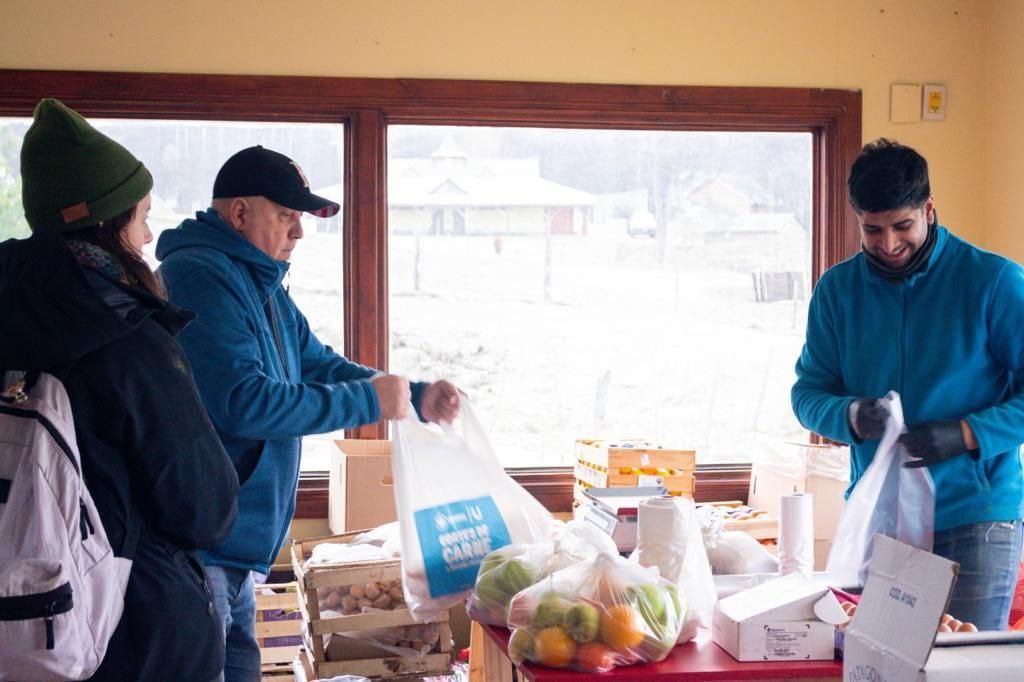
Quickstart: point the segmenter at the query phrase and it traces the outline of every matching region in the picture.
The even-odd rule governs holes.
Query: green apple
[[[492,572],[498,574],[499,583],[504,587],[510,598],[515,594],[533,584],[534,580],[533,572],[528,566],[518,559],[510,559]]]
[[[628,588],[627,593],[634,604],[638,609],[652,631],[659,633],[665,628],[666,604],[664,590],[660,585],[652,584],[645,584]]]
[[[511,554],[507,548],[500,548],[487,554],[482,560],[478,570],[478,577],[483,575],[491,571],[499,566],[509,558]]]
[[[597,637],[600,623],[600,613],[594,606],[585,602],[579,602],[572,605],[566,612],[564,618],[564,626],[569,636],[579,644],[584,644],[592,641]]]
[[[555,626],[563,626],[566,613],[568,609],[568,602],[555,592],[549,592],[543,596],[535,608],[531,621],[532,625],[539,629]]]
[[[513,632],[509,640],[508,647],[508,653],[509,657],[513,663],[517,664],[521,663],[533,654],[534,648],[534,638],[531,632],[526,628],[517,628]]]
[[[533,583],[534,577],[530,568],[520,561],[515,559],[509,559],[484,572],[480,572],[475,589],[478,601],[489,606],[505,609],[513,596]]]
[[[671,582],[663,586],[672,603],[676,620],[681,623],[683,621],[685,614],[685,609],[677,586]]]

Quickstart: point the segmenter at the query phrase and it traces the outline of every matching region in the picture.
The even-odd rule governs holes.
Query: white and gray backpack
[[[114,556],[91,497],[84,483],[69,401],[62,382],[47,374],[0,371],[0,554],[0,680],[81,680],[93,674],[102,661],[109,641],[121,618],[131,561]],[[126,547],[126,556],[134,556],[134,548]]]

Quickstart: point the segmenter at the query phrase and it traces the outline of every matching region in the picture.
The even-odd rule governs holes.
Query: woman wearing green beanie
[[[48,371],[64,383],[72,408],[85,480],[115,555],[133,559],[122,618],[108,644],[105,657],[91,680],[213,680],[223,669],[223,627],[215,618],[205,571],[194,550],[215,546],[227,536],[236,515],[238,480],[196,392],[188,361],[174,337],[194,316],[168,303],[154,274],[141,258],[141,247],[152,238],[145,223],[153,180],[145,166],[121,145],[93,128],[84,118],[54,99],[40,101],[22,147],[23,206],[33,236],[0,244],[0,307],[5,317],[0,334],[0,369]]]

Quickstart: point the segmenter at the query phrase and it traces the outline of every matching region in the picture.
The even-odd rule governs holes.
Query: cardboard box
[[[799,574],[790,574],[742,591],[720,600],[716,606],[713,620],[712,637],[717,644],[739,661],[834,660],[834,626],[846,622],[847,618],[834,594],[820,582],[806,578]]]
[[[338,451],[332,455],[329,467],[329,525],[332,533],[338,534],[356,530],[370,529],[396,520],[397,516],[394,505],[391,474],[391,442],[384,440],[368,440],[347,439],[335,441]]]
[[[794,493],[808,493],[814,496],[815,570],[824,570],[829,550],[845,503],[844,494],[849,484],[849,449],[845,447],[802,444],[776,444],[774,450],[755,460],[752,465],[748,501],[751,506],[764,510],[777,518],[780,510],[780,496]]]
[[[958,570],[956,563],[883,536],[876,535],[866,584],[854,618],[844,636],[844,680],[910,680],[933,682],[960,680],[983,680],[987,682],[1018,681],[1024,678],[1024,632],[937,633],[941,617],[946,611]]]

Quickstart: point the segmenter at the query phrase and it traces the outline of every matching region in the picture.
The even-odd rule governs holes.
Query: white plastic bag
[[[540,503],[506,474],[473,412],[468,400],[462,398],[458,423],[461,433],[451,426],[437,427],[419,422],[411,409],[409,418],[393,422],[393,486],[402,546],[403,587],[407,604],[414,618],[422,622],[434,619],[439,613],[465,600],[473,586],[482,560],[492,550],[514,543],[535,543],[547,540],[552,517]]]
[[[905,469],[902,464],[910,458],[896,440],[905,430],[900,396],[891,390],[882,400],[889,403],[890,416],[874,458],[848,498],[835,535],[827,566],[827,572],[837,586],[855,586],[865,584],[875,534],[882,534],[926,551],[932,550],[934,526],[935,487],[927,467]]]
[[[777,574],[779,569],[778,560],[755,539],[744,531],[724,531],[725,517],[720,509],[709,505],[700,507],[697,511],[707,555],[713,575],[726,575],[768,573]]]
[[[630,558],[643,566],[656,566],[663,578],[676,585],[686,597],[689,607],[685,615],[677,643],[683,643],[695,638],[699,626],[710,628],[717,596],[708,557],[705,548],[701,525],[692,499],[677,497],[650,498],[642,502],[639,509],[637,546]]]

